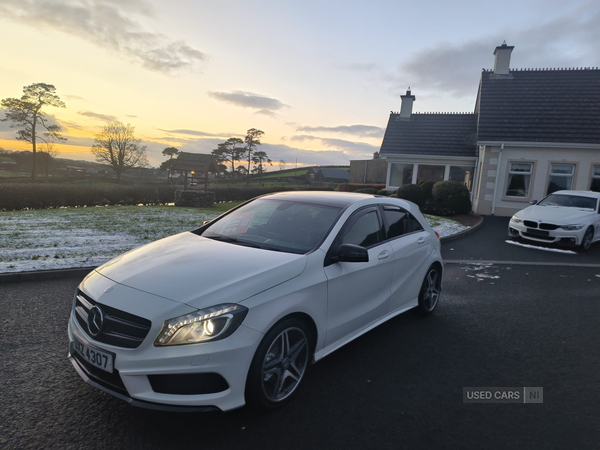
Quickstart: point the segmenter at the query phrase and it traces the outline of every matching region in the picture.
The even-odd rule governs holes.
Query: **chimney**
[[[495,48],[494,54],[495,56],[494,70],[494,74],[501,75],[505,75],[509,74],[510,66],[510,61],[511,53],[514,47],[515,46],[507,46],[506,41],[504,41],[502,45]]]
[[[402,101],[401,105],[400,118],[410,118],[412,114],[413,103],[416,99],[415,95],[411,95],[410,86],[404,95],[401,96]]]

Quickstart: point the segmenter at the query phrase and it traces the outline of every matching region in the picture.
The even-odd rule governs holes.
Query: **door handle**
[[[424,237],[420,237],[417,241],[417,244],[423,244],[425,242],[425,238]]]
[[[378,260],[382,261],[383,260],[388,259],[390,256],[390,252],[386,250],[383,250],[378,256]]]

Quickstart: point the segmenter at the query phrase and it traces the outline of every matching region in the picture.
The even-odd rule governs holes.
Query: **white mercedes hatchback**
[[[250,403],[270,409],[288,402],[298,390],[309,365],[398,314],[413,309],[425,316],[431,313],[439,302],[443,271],[439,238],[426,221],[415,204],[398,199],[361,194],[326,192],[297,192],[266,195],[245,203],[197,229],[169,237],[124,254],[91,272],[76,290],[68,330],[71,362],[82,378],[89,384],[137,406],[167,410],[230,410]]]
[[[587,250],[593,242],[600,240],[600,192],[584,191],[561,190],[550,194],[539,202],[520,211],[513,215],[509,223],[508,230],[509,237],[520,237],[532,241],[561,244],[571,246],[578,246],[583,250]]]

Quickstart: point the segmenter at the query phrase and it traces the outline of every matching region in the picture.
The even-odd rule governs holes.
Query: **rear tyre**
[[[583,237],[582,241],[580,245],[580,249],[583,251],[587,251],[590,247],[592,243],[594,234],[594,231],[592,227],[589,227],[586,231]]]
[[[258,348],[251,365],[246,385],[246,400],[249,405],[262,409],[271,409],[279,407],[289,402],[297,392],[312,358],[312,347],[309,329],[304,323],[296,319],[288,319],[276,325],[266,334]]]
[[[438,266],[433,265],[429,268],[425,277],[419,294],[418,303],[416,310],[417,313],[423,316],[427,316],[433,313],[434,310],[438,303],[441,293],[441,285],[442,273]]]

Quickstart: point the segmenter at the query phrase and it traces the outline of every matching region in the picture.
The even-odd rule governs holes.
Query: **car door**
[[[428,256],[431,252],[431,239],[418,220],[409,212],[400,207],[384,205],[383,208],[384,229],[388,240],[393,250],[394,260],[393,272],[391,284],[391,297],[389,305],[390,312],[401,308],[411,301],[417,298],[428,267]]]
[[[386,314],[391,291],[391,280],[394,262],[390,244],[384,241],[381,214],[376,206],[362,208],[351,216],[332,245],[326,257],[324,270],[328,280],[327,285],[328,298],[326,347],[363,329]],[[339,246],[347,243],[359,245],[368,249],[369,262],[336,262],[336,256]]]

